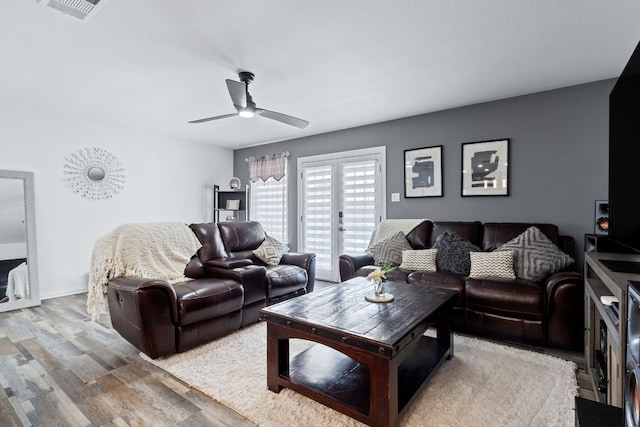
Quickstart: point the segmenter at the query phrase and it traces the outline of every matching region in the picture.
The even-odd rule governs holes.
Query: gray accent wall
[[[385,145],[387,149],[387,218],[429,218],[435,220],[479,220],[483,222],[536,222],[557,224],[562,234],[573,236],[576,242],[577,261],[581,267],[584,235],[594,231],[594,202],[608,199],[608,98],[616,79],[602,81],[474,105],[329,133],[248,148],[234,151],[234,172],[245,184],[248,180],[247,157],[289,151],[289,231],[291,248],[295,251],[297,242],[297,180],[295,176],[298,158],[308,156]],[[505,197],[461,197],[461,143],[510,138],[510,195]],[[443,144],[443,173],[444,197],[404,199],[404,150]],[[391,193],[400,193],[400,202],[391,202]]]

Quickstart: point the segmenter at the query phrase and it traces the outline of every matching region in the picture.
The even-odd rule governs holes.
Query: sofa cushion
[[[401,264],[402,260],[402,252],[405,250],[411,250],[412,248],[406,238],[404,232],[399,231],[391,236],[379,242],[372,245],[368,248],[368,252],[372,255],[376,264],[379,265],[389,264],[397,266]]]
[[[432,245],[430,241],[431,232],[433,227],[433,223],[429,220],[426,220],[417,226],[412,230],[406,234],[406,238],[409,242],[413,249],[429,249]]]
[[[230,252],[251,251],[259,247],[266,237],[266,235],[260,223],[255,221],[234,221],[230,222],[222,222],[218,223],[221,237],[227,251]]]
[[[426,249],[422,250],[404,250],[402,253],[402,262],[400,265],[401,269],[412,271],[436,271],[436,259],[437,249]]]
[[[410,273],[407,279],[409,283],[426,286],[453,290],[458,292],[458,296],[454,303],[454,306],[459,307],[464,307],[465,281],[465,276],[458,273],[439,271],[431,272],[418,271]]]
[[[478,279],[468,278],[465,283],[465,308],[478,312],[495,314],[500,316],[518,319],[537,320],[544,320],[544,306],[545,294],[543,289],[538,283],[519,279]]]
[[[210,260],[227,257],[228,255],[223,244],[218,226],[216,223],[198,223],[189,225],[202,245],[199,256],[202,262],[205,263]]]
[[[474,278],[487,278],[492,277],[499,278],[514,279],[516,278],[513,265],[514,255],[512,251],[503,251],[499,252],[496,251],[492,252],[470,252],[470,258],[471,264],[469,277]]]
[[[179,325],[189,325],[231,313],[242,308],[244,291],[240,283],[234,280],[226,279],[203,278],[194,280],[180,282],[173,285],[176,292],[179,320],[178,318]]]
[[[455,231],[448,230],[441,233],[434,246],[437,251],[436,262],[438,270],[447,271],[461,274],[469,276],[471,266],[469,253],[473,251],[477,252],[481,249],[459,236]]]
[[[544,234],[555,244],[559,244],[560,239],[558,227],[552,224],[532,223],[508,223],[485,223],[483,229],[483,238],[481,247],[484,252],[492,251],[515,238],[532,226],[536,226]]]
[[[433,224],[433,229],[431,233],[429,247],[433,247],[439,236],[446,231],[455,231],[459,236],[475,245],[479,246],[482,242],[483,230],[483,224],[479,221],[468,222],[462,221],[435,221]]]
[[[307,284],[307,272],[303,268],[293,265],[278,265],[276,266],[268,266],[266,275],[267,285],[266,296],[271,299],[272,298],[281,296],[305,288]]]
[[[552,274],[570,265],[575,261],[570,256],[562,251],[543,233],[536,226],[531,226],[521,234],[515,238],[499,247],[496,251],[512,251],[514,254],[514,265],[517,277],[520,278],[533,281],[540,281]]]
[[[253,251],[253,254],[261,260],[268,265],[274,266],[279,264],[282,257],[288,250],[287,246],[276,239],[268,235],[259,247]]]

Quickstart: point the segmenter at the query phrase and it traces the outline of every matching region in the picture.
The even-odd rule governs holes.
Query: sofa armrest
[[[164,281],[145,278],[133,278],[119,277],[111,280],[108,285],[107,298],[113,328],[129,342],[152,358],[174,353],[176,352],[175,333],[176,323],[178,322],[177,305],[177,297],[173,286]]]
[[[281,265],[294,265],[303,268],[307,273],[307,281],[306,292],[309,293],[314,290],[315,282],[316,254],[310,253],[285,253],[280,262]]]
[[[201,260],[200,255],[202,249],[199,249],[196,254],[193,255],[185,268],[184,273],[185,276],[193,279],[202,278],[206,277],[206,272],[204,264]]]
[[[261,300],[266,300],[266,274],[267,270],[264,266],[252,265],[248,265],[243,267],[233,268],[222,268],[214,266],[208,262],[206,268],[208,277],[213,278],[231,279],[240,283],[244,289],[244,305],[248,305]]]
[[[350,255],[344,254],[339,256],[339,265],[340,275],[341,281],[345,281],[356,277],[356,272],[361,268],[367,265],[373,265],[375,262],[372,256],[370,254]]]
[[[584,278],[579,273],[562,271],[553,274],[545,280],[546,298],[546,307],[548,339],[549,344],[571,349],[579,350],[583,347],[584,331]]]
[[[211,267],[215,267],[223,269],[232,269],[249,266],[253,264],[253,261],[249,259],[240,259],[228,258],[219,259],[207,261],[206,265]]]

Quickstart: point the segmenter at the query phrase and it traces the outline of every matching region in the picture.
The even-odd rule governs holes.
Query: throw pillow
[[[520,235],[499,247],[496,251],[514,251],[514,264],[517,277],[520,278],[533,281],[538,281],[542,280],[551,274],[561,270],[575,262],[572,258],[561,250],[541,231],[536,226],[531,226]]]
[[[376,264],[379,265],[390,264],[396,266],[402,263],[402,252],[406,250],[411,250],[412,248],[403,232],[399,231],[391,236],[369,247],[368,251],[373,257]]]
[[[253,251],[254,255],[267,264],[275,266],[279,264],[282,257],[288,250],[287,246],[276,239],[267,235],[265,239],[259,247]]]
[[[437,249],[428,249],[424,250],[406,250],[402,252],[402,262],[399,268],[401,269],[413,271],[436,271],[436,259]]]
[[[436,255],[439,251],[436,249],[423,249],[419,250],[402,251],[402,264],[400,264],[400,269],[414,271],[436,271]]]
[[[440,270],[458,273],[469,276],[471,266],[469,253],[473,251],[479,252],[480,248],[463,238],[454,231],[450,230],[446,230],[438,237],[433,247],[438,250],[436,259],[437,269]]]
[[[516,279],[513,264],[513,252],[509,251],[495,252],[470,252],[470,260],[471,264],[469,277],[478,279],[487,278],[499,278]]]

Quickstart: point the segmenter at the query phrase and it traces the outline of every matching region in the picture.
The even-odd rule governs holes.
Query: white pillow
[[[275,266],[279,264],[282,257],[288,250],[288,247],[274,238],[267,235],[265,239],[262,243],[258,248],[253,251],[254,255],[267,264]]]
[[[436,261],[437,249],[427,249],[423,250],[406,250],[402,251],[402,262],[399,268],[401,269],[413,271],[436,271]]]
[[[469,278],[501,278],[516,279],[514,271],[513,260],[514,255],[512,251],[497,251],[492,252],[470,252],[471,268]]]

